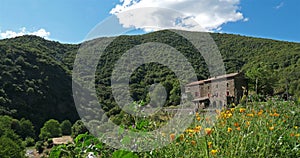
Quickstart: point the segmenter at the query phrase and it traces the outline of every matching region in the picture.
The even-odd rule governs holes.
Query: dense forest
[[[17,119],[25,118],[31,121],[36,129],[40,129],[45,122],[50,119],[56,119],[60,121],[69,120],[74,123],[79,118],[74,103],[72,95],[72,72],[74,60],[81,44],[63,44],[34,36],[23,36],[10,39],[5,39],[0,41],[0,67],[1,71],[0,80],[0,114],[12,116]],[[211,36],[217,44],[224,61],[227,73],[243,71],[249,79],[250,90],[257,91],[262,94],[267,95],[272,95],[281,94],[287,91],[291,96],[300,97],[300,44],[296,43],[279,41],[235,35],[212,33]],[[106,48],[99,61],[96,73],[96,87],[99,100],[103,108],[109,116],[118,114],[122,111],[115,102],[111,94],[110,81],[110,77],[113,70],[114,63],[120,58],[123,53],[137,45],[149,42],[155,42],[164,43],[174,48],[183,54],[187,58],[194,68],[197,76],[199,80],[209,77],[208,69],[202,57],[188,40],[171,31],[165,30],[142,35],[128,36],[119,36]],[[148,88],[155,83],[161,83],[166,89],[168,95],[165,106],[176,105],[180,102],[180,87],[175,75],[169,68],[159,64],[149,63],[141,66],[135,70],[130,79],[130,90],[132,97],[137,101],[144,100],[145,102],[149,101]],[[199,31],[194,34],[194,36],[202,35]],[[257,89],[254,88],[257,83]]]

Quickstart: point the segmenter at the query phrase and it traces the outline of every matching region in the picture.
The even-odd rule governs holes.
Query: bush
[[[34,139],[30,137],[26,137],[25,140],[25,146],[28,147],[36,145],[35,144],[35,140]]]
[[[53,119],[48,120],[50,121],[45,122],[44,126],[41,129],[41,131],[39,137],[44,140],[47,140],[49,138],[57,137],[61,136],[62,132],[61,131],[60,125],[58,121]]]
[[[42,153],[43,151],[43,142],[42,141],[38,141],[37,143],[36,141],[35,148],[36,149],[38,153]]]
[[[63,135],[71,135],[72,131],[71,132],[72,125],[70,121],[69,120],[65,120],[60,124],[61,130]]]

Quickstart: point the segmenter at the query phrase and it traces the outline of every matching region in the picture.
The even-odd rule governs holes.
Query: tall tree
[[[69,120],[65,120],[60,124],[61,130],[63,135],[70,135],[71,133],[72,124],[71,123]]]
[[[47,121],[41,129],[39,137],[44,140],[47,140],[45,139],[56,137],[61,136],[62,133],[59,122],[57,120],[51,119]]]

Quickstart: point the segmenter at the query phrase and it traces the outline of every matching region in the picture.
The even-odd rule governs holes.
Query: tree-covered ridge
[[[25,36],[12,39],[2,40],[0,42],[0,67],[1,71],[0,80],[0,98],[1,114],[8,114],[16,118],[26,118],[31,120],[38,129],[47,119],[54,118],[60,120],[69,119],[75,121],[78,117],[74,105],[72,95],[70,70],[64,64],[64,57],[70,50],[75,51],[77,46],[69,45],[63,45],[56,42],[51,42],[35,36]]]
[[[19,119],[23,117],[32,121],[35,126],[40,128],[45,121],[53,118],[60,121],[68,119],[73,122],[78,118],[72,96],[72,89],[71,72],[73,67],[73,63],[80,45],[63,44],[34,36],[24,36],[11,39],[0,40],[0,108],[1,114],[7,114],[15,117]],[[273,40],[240,36],[236,35],[211,33],[211,36],[215,41],[219,49],[224,61],[227,73],[236,72],[240,70],[245,71],[249,78],[250,88],[254,89],[255,80],[258,79],[258,91],[265,94],[284,93],[287,87],[290,94],[300,96],[300,79],[299,81],[300,71],[300,44],[296,43],[277,41]],[[120,113],[121,110],[117,106],[111,94],[110,81],[110,77],[116,61],[127,51],[137,45],[152,42],[164,43],[174,48],[183,54],[193,66],[199,80],[210,77],[205,62],[199,53],[188,40],[171,31],[164,30],[143,35],[131,36],[119,36],[106,48],[98,64],[96,75],[96,86],[99,99],[108,115],[114,115]],[[137,101],[142,100],[149,101],[148,88],[154,83],[162,83],[165,87],[168,93],[166,106],[179,104],[180,98],[180,89],[178,81],[175,75],[168,67],[159,64],[151,63],[142,65],[131,76],[130,81],[131,95]],[[193,32],[194,37],[199,36],[203,33]],[[97,40],[110,39],[108,38],[102,38]]]

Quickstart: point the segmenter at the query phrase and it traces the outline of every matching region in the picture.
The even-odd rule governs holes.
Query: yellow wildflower
[[[248,120],[246,123],[247,126],[250,126],[250,122]]]
[[[234,112],[235,108],[231,108],[230,111],[233,112]]]
[[[247,113],[247,116],[252,117],[254,117],[254,114],[253,113],[249,113],[248,115]]]
[[[231,132],[232,130],[232,128],[228,127],[227,132]]]
[[[212,129],[210,128],[205,128],[205,132],[208,136],[209,135],[212,133]]]
[[[194,130],[194,132],[201,132],[199,131],[203,128],[200,126],[196,126]]]
[[[179,138],[181,142],[182,141],[184,140],[184,134],[181,134]]]
[[[281,115],[279,114],[275,112],[275,113],[272,114],[271,112],[270,116],[279,117]]]
[[[217,155],[215,154],[219,151],[215,150],[211,150],[211,154],[213,155]]]
[[[274,126],[272,126],[268,128],[270,129],[268,130],[272,130],[270,131],[274,130]]]
[[[241,113],[243,113],[247,110],[244,108],[240,108],[239,111]]]
[[[212,142],[208,142],[208,144],[207,142],[208,148],[212,148]]]
[[[184,131],[187,133],[193,133],[195,131],[192,129],[188,129]]]
[[[260,110],[257,115],[260,116],[262,115],[264,111],[262,110]]]

